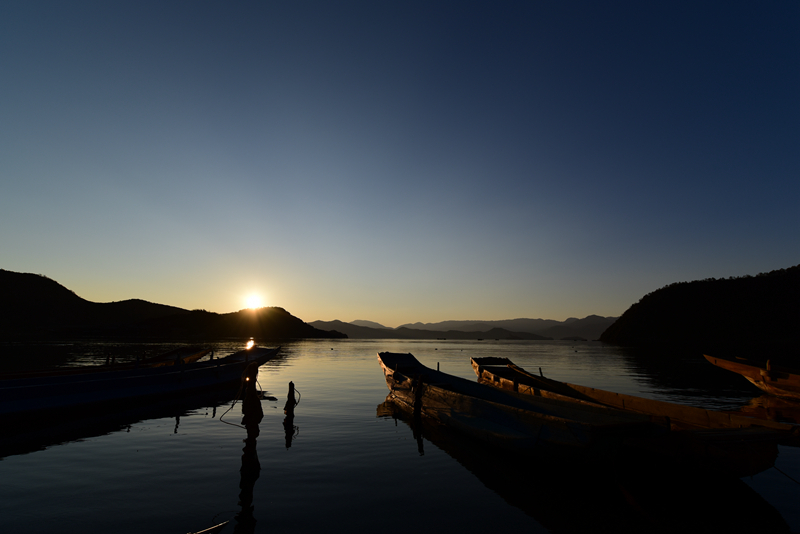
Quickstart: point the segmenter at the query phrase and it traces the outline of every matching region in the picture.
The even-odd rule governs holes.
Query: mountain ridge
[[[469,331],[486,331],[493,328],[501,328],[509,331],[534,334],[548,338],[559,339],[567,338],[598,339],[602,333],[616,321],[618,317],[606,317],[595,315],[590,315],[582,319],[571,317],[563,321],[548,319],[537,319],[521,318],[502,320],[451,320],[434,323],[411,323],[403,325],[397,328],[413,328],[419,330],[427,330],[446,331],[450,330]]]
[[[20,273],[0,269],[0,340],[57,339],[67,337],[95,337],[121,339],[205,339],[227,337],[252,337],[264,340],[298,338],[345,338],[343,333],[322,331],[309,325],[282,308],[275,307],[221,314],[200,310],[191,310],[136,299],[107,303],[96,303],[84,299],[57,282],[43,275]]]
[[[393,329],[371,321],[359,320],[347,323],[339,320],[329,321],[315,321],[308,323],[317,328],[339,331],[354,339],[438,339],[442,338],[455,339],[579,339],[594,340],[617,319],[616,318],[591,315],[583,319],[571,318],[564,321],[537,319],[521,319],[486,321],[444,321],[437,323],[408,323]],[[379,325],[371,328],[369,324]]]
[[[526,332],[514,332],[503,329],[496,328],[481,332],[470,331],[470,332],[453,330],[445,331],[422,330],[400,327],[395,329],[366,327],[344,322],[339,320],[332,321],[315,321],[308,323],[316,328],[324,330],[342,332],[352,339],[480,339],[544,340],[549,338]]]
[[[634,304],[610,327],[601,335],[600,340],[609,343],[631,346],[679,346],[689,350],[710,354],[727,354],[752,358],[756,354],[766,354],[773,358],[786,356],[798,361],[795,337],[800,318],[800,265],[760,274],[722,279],[711,279],[674,283],[647,294]]]

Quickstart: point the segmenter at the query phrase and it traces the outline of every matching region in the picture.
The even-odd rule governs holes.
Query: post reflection
[[[289,389],[287,397],[287,401],[284,407],[285,418],[283,422],[285,437],[285,444],[287,451],[291,446],[293,441],[299,432],[299,428],[294,425],[294,408],[299,403],[296,399],[294,382],[289,382]]]
[[[242,421],[247,433],[243,450],[240,472],[240,482],[239,505],[242,509],[236,514],[234,532],[242,534],[253,533],[257,522],[254,516],[253,496],[255,484],[259,477],[261,468],[256,449],[257,441],[260,432],[259,424],[263,418],[263,412],[256,388],[256,378],[258,371],[258,365],[254,363],[249,366],[245,373],[245,394],[242,409],[243,416]]]

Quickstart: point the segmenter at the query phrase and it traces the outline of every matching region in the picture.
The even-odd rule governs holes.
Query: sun
[[[249,294],[245,300],[247,308],[254,309],[260,308],[264,306],[262,297],[257,294]]]

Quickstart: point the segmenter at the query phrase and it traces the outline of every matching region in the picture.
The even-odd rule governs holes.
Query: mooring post
[[[289,384],[289,388],[287,397],[287,401],[285,405],[284,410],[285,415],[289,416],[293,416],[294,408],[296,404],[295,397],[295,390],[294,383],[290,381]]]
[[[263,412],[256,388],[256,381],[259,367],[257,361],[247,366],[243,377],[244,399],[242,405],[242,411],[243,415],[242,424],[246,426],[249,425],[258,425],[263,417]]]

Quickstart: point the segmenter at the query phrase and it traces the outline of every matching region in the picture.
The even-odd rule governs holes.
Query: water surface
[[[189,533],[231,519],[224,532],[308,532],[447,531],[480,532],[500,528],[530,532],[574,532],[588,527],[621,529],[646,525],[691,526],[690,515],[701,484],[708,483],[708,493],[725,493],[711,481],[684,485],[673,479],[652,480],[644,476],[624,489],[630,498],[649,506],[613,508],[620,503],[611,497],[621,491],[614,477],[594,478],[572,472],[569,465],[553,465],[548,458],[531,457],[524,480],[501,477],[514,470],[499,459],[494,463],[475,463],[476,454],[457,437],[422,428],[414,428],[402,419],[377,415],[388,392],[375,354],[380,351],[411,352],[427,365],[474,381],[470,356],[507,356],[521,366],[552,378],[643,396],[709,407],[734,409],[758,394],[744,381],[722,379],[714,391],[703,386],[702,371],[689,379],[674,377],[661,381],[643,356],[596,343],[484,341],[313,340],[285,344],[281,357],[262,366],[258,383],[278,401],[262,400],[264,413],[256,448],[261,468],[255,483],[241,474],[245,429],[240,427],[241,405],[227,412],[232,398],[203,398],[180,405],[165,404],[104,421],[61,439],[56,431],[39,436],[46,449],[18,454],[37,447],[23,440],[15,452],[0,460],[0,528],[5,532],[82,532],[89,531]],[[800,531],[800,487],[774,469],[748,479],[733,491],[713,514],[737,513],[747,506],[765,516],[774,513],[794,531]],[[781,447],[777,468],[800,480],[799,449]],[[289,381],[296,385],[301,400],[287,433],[283,410]],[[241,483],[252,491],[254,525],[239,524]],[[675,508],[659,520],[656,502],[668,497]],[[77,354],[69,364],[83,364],[104,353],[95,345],[84,359]],[[236,343],[218,343],[218,353],[235,351]],[[597,509],[598,495],[609,495],[604,511]],[[587,523],[580,510],[591,510],[598,518]],[[700,370],[723,373],[704,362],[696,362]],[[571,499],[568,512],[559,513],[559,502]],[[723,524],[709,516],[706,530]]]

